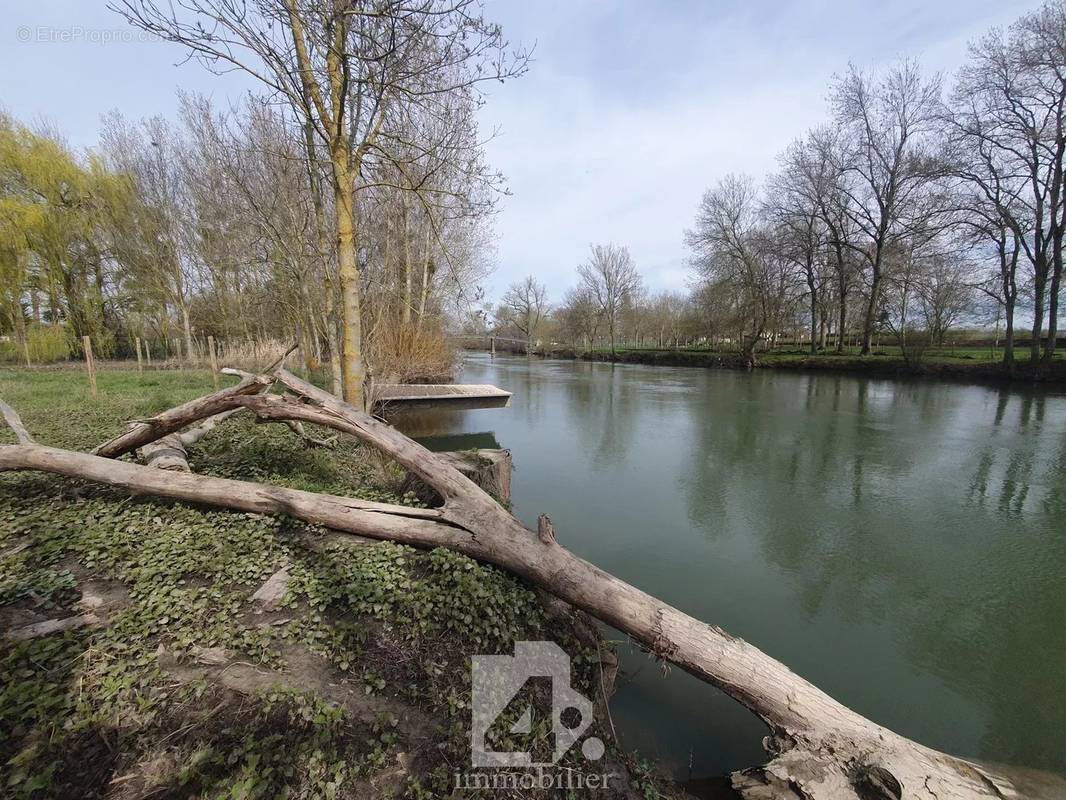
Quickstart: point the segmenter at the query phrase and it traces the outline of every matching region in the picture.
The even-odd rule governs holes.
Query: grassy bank
[[[498,792],[454,789],[454,772],[469,769],[469,657],[479,653],[512,653],[515,640],[555,640],[573,657],[574,687],[592,699],[601,691],[601,647],[581,620],[551,614],[529,587],[508,575],[446,550],[420,552],[400,545],[360,543],[293,520],[219,511],[121,494],[92,484],[32,473],[0,474],[0,630],[6,632],[41,621],[91,612],[98,624],[24,641],[0,638],[0,787],[10,797],[385,797],[548,796],[538,788]],[[84,376],[69,371],[0,371],[0,396],[19,411],[41,443],[86,450],[117,431],[125,419],[143,417],[211,390],[208,372],[101,372],[98,400],[88,399]],[[399,495],[400,475],[352,440],[342,439],[334,450],[308,449],[282,425],[255,425],[237,418],[216,429],[190,454],[195,472],[413,505],[414,495]],[[598,796],[672,796],[676,791],[654,777],[651,769],[611,746],[605,764],[620,775],[616,788]],[[551,718],[536,717],[528,735],[510,732],[524,706],[515,706],[491,734],[501,750],[549,747]],[[290,575],[283,596],[269,607],[251,601],[251,595],[282,567]],[[586,768],[577,747],[567,755],[563,766]],[[594,735],[611,740],[600,718]],[[14,442],[4,430],[0,443]]]
[[[897,347],[885,347],[866,357],[861,357],[856,353],[821,353],[813,355],[803,350],[781,350],[757,353],[757,369],[773,369],[822,371],[885,377],[904,377],[987,382],[1010,382],[1066,385],[1066,353],[1058,352],[1051,365],[1039,364],[1035,368],[1030,365],[1028,351],[1017,351],[1015,371],[1009,374],[1001,364],[1002,353],[994,354],[987,348],[964,348],[928,351],[919,363],[908,363]],[[582,351],[565,348],[555,348],[536,353],[545,357],[621,363],[744,370],[748,368],[743,356],[737,352],[687,349],[619,348],[614,354],[604,349]]]

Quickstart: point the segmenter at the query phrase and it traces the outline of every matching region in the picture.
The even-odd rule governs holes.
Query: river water
[[[466,354],[461,382],[494,384],[515,394],[507,409],[442,412],[401,418],[398,424],[433,448],[508,447],[514,455],[514,513],[534,528],[539,513],[550,513],[560,542],[583,557],[675,606],[757,645],[841,701],[907,736],[958,755],[1066,772],[1066,394],[931,382],[901,382],[834,375],[647,367]],[[625,745],[666,764],[679,779],[720,774],[762,760],[762,725],[730,699],[674,668],[664,677],[656,662],[623,643],[623,670],[611,713]]]

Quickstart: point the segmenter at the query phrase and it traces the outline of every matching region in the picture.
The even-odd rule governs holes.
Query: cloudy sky
[[[682,236],[703,190],[729,171],[765,175],[788,142],[825,118],[827,86],[849,61],[871,68],[903,57],[918,57],[928,70],[952,73],[964,58],[967,42],[993,25],[1005,25],[1036,4],[1033,0],[793,0],[690,0],[686,2],[622,0],[486,0],[486,15],[502,23],[511,43],[535,47],[535,61],[526,77],[492,88],[480,120],[486,133],[497,131],[488,145],[491,162],[507,175],[510,191],[495,222],[498,267],[487,289],[496,298],[510,282],[532,273],[549,286],[552,298],[561,298],[593,241],[627,244],[651,289],[684,289],[687,274]],[[22,120],[50,119],[79,147],[95,144],[101,114],[114,107],[131,117],[174,114],[176,87],[206,92],[221,100],[252,87],[239,76],[216,77],[195,63],[179,65],[181,52],[166,43],[142,40],[99,0],[41,0],[37,3],[5,3],[0,48],[0,104]]]

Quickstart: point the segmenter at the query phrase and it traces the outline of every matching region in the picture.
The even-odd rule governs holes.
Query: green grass
[[[152,371],[141,374],[136,371],[101,370],[97,375],[98,398],[90,398],[88,378],[83,370],[73,368],[51,369],[20,369],[0,368],[0,397],[17,410],[32,433],[43,444],[81,449],[88,449],[120,431],[123,421],[150,416],[172,406],[212,391],[213,385],[208,371]],[[1,441],[13,441],[10,432],[4,430]]]
[[[453,765],[469,764],[469,655],[512,652],[515,640],[553,638],[574,656],[575,687],[594,697],[599,676],[597,652],[579,643],[571,626],[547,615],[532,589],[508,575],[447,550],[424,552],[389,543],[353,546],[305,523],[134,497],[92,484],[33,473],[0,474],[0,629],[79,613],[79,601],[102,588],[110,599],[101,612],[108,624],[16,643],[0,639],[0,796],[16,798],[91,797],[364,797],[369,796],[448,797],[453,796]],[[98,398],[90,400],[84,376],[68,370],[0,370],[0,396],[20,412],[28,428],[42,443],[85,450],[116,433],[127,419],[140,418],[212,390],[209,373],[101,371]],[[190,455],[194,471],[413,505],[414,496],[398,496],[389,476],[354,440],[342,439],[335,450],[307,449],[287,428],[233,419],[213,431]],[[249,595],[283,564],[293,575],[281,609],[266,616],[251,614]],[[197,661],[201,648],[223,648],[227,665],[210,667]],[[235,688],[241,670],[280,678]],[[542,723],[530,733],[534,745],[548,741]],[[399,754],[412,754],[408,770],[396,772]],[[505,745],[513,735],[504,729],[496,738]]]

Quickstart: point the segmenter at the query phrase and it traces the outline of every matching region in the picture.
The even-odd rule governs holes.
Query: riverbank
[[[1042,365],[1037,369],[1030,368],[1026,354],[1021,354],[1013,373],[1007,373],[999,361],[989,360],[986,353],[980,358],[970,354],[930,358],[914,365],[895,355],[875,354],[867,356],[827,354],[811,355],[798,352],[769,352],[758,354],[755,369],[829,372],[872,377],[932,379],[980,383],[1015,384],[1036,383],[1047,385],[1066,386],[1066,359],[1056,359],[1050,366]],[[535,352],[538,356],[549,358],[658,366],[745,370],[751,369],[741,354],[696,350],[673,350],[619,349],[615,354],[601,350],[583,351],[561,348]]]
[[[28,798],[177,796],[412,797],[476,796],[478,791],[455,791],[455,774],[470,766],[470,657],[479,653],[513,654],[515,641],[553,640],[571,656],[573,688],[597,701],[593,735],[612,742],[603,697],[610,693],[612,652],[583,617],[560,613],[519,580],[445,549],[423,552],[390,543],[352,541],[290,519],[216,511],[125,494],[92,484],[32,473],[0,475],[0,780],[11,796]],[[308,448],[284,426],[255,424],[237,418],[217,428],[189,453],[194,472],[414,506],[421,502],[404,488],[406,476],[352,440],[341,436],[334,449]],[[21,412],[25,424],[42,443],[87,450],[123,425],[212,390],[205,372],[101,372],[96,401],[67,372],[10,370],[0,372],[0,396]],[[622,783],[601,796],[680,796],[680,790],[656,777],[654,769],[610,744],[599,766],[620,774]],[[552,735],[540,717],[526,736],[508,730],[523,708],[507,709],[496,742],[501,749],[543,749]],[[519,787],[512,798],[547,798],[547,789]],[[588,769],[577,749],[559,767]],[[541,686],[527,700],[540,708]],[[0,444],[14,441],[5,429]]]

